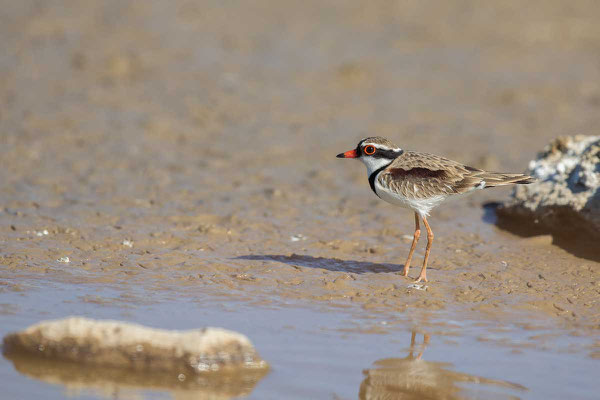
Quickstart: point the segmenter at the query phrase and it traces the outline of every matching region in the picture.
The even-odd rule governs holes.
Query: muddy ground
[[[126,308],[146,304],[155,297],[208,299],[224,304],[242,302],[260,308],[293,304],[331,311],[340,308],[358,315],[383,315],[427,326],[431,314],[567,332],[597,340],[581,357],[600,357],[599,341],[600,252],[589,246],[577,252],[580,237],[558,247],[551,235],[522,236],[496,226],[494,213],[482,204],[508,199],[510,189],[485,190],[438,207],[429,220],[436,234],[425,291],[408,287],[412,280],[399,275],[410,244],[414,221],[411,212],[379,201],[369,189],[363,164],[334,158],[337,153],[351,149],[362,136],[384,135],[403,148],[441,154],[480,168],[520,173],[551,138],[567,134],[598,134],[600,112],[600,6],[594,2],[571,3],[559,1],[485,3],[464,1],[346,2],[243,2],[3,1],[0,22],[3,49],[0,61],[0,312],[5,319],[26,312],[17,301],[2,301],[3,294],[24,292],[45,282],[120,288],[118,299],[86,294],[80,302]],[[424,237],[418,247],[411,276],[417,276],[425,245]],[[366,325],[349,328],[379,334],[383,327]]]

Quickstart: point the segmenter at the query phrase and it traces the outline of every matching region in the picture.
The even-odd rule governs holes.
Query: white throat
[[[367,169],[367,175],[370,176],[375,171],[390,164],[393,160],[391,160],[386,158],[382,158],[366,157],[364,156],[359,159],[365,164],[365,165]]]

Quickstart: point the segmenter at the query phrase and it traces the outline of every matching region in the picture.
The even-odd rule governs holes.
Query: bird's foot
[[[407,277],[409,272],[410,266],[409,262],[408,262],[404,264],[403,273],[402,271],[401,275]]]
[[[414,283],[417,283],[422,281],[424,282],[428,282],[428,280],[426,276],[427,275],[420,275]]]

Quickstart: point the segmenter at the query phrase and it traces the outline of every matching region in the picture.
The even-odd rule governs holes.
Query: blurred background
[[[241,191],[250,175],[296,183],[307,169],[338,176],[332,183],[342,185],[344,179],[364,173],[357,168],[341,168],[330,157],[368,135],[384,135],[404,148],[438,153],[480,166],[521,171],[542,145],[558,135],[590,132],[600,117],[598,5],[593,1],[488,2],[464,1],[285,2],[157,1],[25,1],[3,3],[2,20],[3,54],[1,58],[3,193],[14,190],[30,197],[32,190],[51,197],[65,191],[92,191],[104,196],[146,194],[165,186],[202,191],[211,180]]]
[[[446,281],[424,298],[419,294],[403,297],[405,281],[389,288],[408,248],[404,235],[412,233],[413,215],[378,201],[370,192],[362,165],[334,158],[337,153],[354,148],[363,136],[383,135],[402,148],[442,155],[481,168],[519,173],[551,139],[564,134],[597,134],[600,112],[600,4],[595,1],[305,1],[31,1],[0,1],[0,202],[1,310],[5,333],[44,318],[76,314],[127,319],[165,328],[187,328],[213,324],[244,330],[275,368],[254,396],[293,393],[300,398],[354,398],[362,381],[361,371],[377,359],[401,353],[407,339],[376,339],[372,334],[386,332],[372,314],[396,323],[398,329],[428,326],[436,317],[460,319],[464,310],[488,312],[491,327],[503,318],[486,300],[523,312],[545,313],[555,318],[544,329],[597,326],[598,317],[582,312],[565,315],[565,306],[573,281],[550,293],[545,286],[525,287],[529,275],[538,280],[534,264],[563,263],[561,270],[599,264],[583,261],[541,239],[526,243],[483,222],[482,202],[507,198],[509,190],[488,191],[435,212],[431,220],[436,235],[431,275]],[[463,362],[463,371],[527,385],[534,398],[551,398],[572,383],[567,376],[550,386],[512,369],[514,358],[493,366],[479,359],[464,360],[456,348],[448,352],[429,327],[433,337],[430,351],[441,361]],[[484,284],[475,294],[468,282],[483,270],[513,259],[521,267],[507,271],[510,289]],[[598,354],[597,345],[559,363],[590,377],[589,353]],[[591,380],[576,382],[584,399],[599,386]],[[288,336],[304,346],[282,356],[290,341],[280,337],[290,325]],[[327,317],[337,306],[345,309],[352,323]],[[324,354],[325,349],[337,352],[305,365],[302,357]],[[0,372],[6,381],[16,379],[6,360]],[[550,370],[553,364],[539,353],[528,355]],[[13,386],[15,396],[46,393],[43,386],[25,394]],[[466,346],[482,333],[464,330]],[[506,293],[513,290],[526,299],[519,304]],[[422,311],[398,316],[407,304]],[[284,308],[294,305],[313,310],[304,314]],[[310,376],[291,372],[317,365]],[[307,379],[317,383],[310,390],[302,386]],[[307,332],[298,327],[319,320]],[[322,372],[339,371],[334,380]]]

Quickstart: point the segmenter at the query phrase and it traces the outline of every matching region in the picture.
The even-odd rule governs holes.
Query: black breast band
[[[380,172],[388,166],[390,165],[388,164],[387,164],[376,170],[369,176],[369,183],[372,190],[375,194],[379,197],[379,196],[376,191],[375,186],[375,182],[376,178],[379,173]]]

